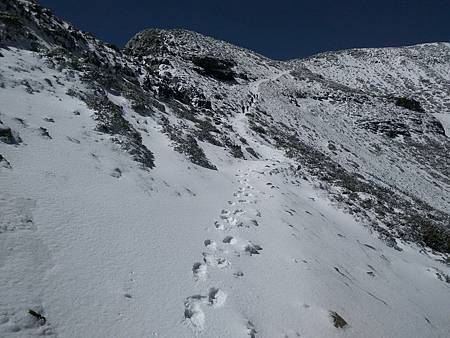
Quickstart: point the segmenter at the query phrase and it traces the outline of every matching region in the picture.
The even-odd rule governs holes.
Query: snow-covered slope
[[[450,130],[448,122],[450,111],[450,101],[449,97],[450,87],[450,68],[448,67],[450,58],[450,43],[431,43],[401,48],[365,49],[358,49],[343,51],[335,53],[326,53],[314,56],[306,60],[293,61],[292,63],[304,66],[327,79],[355,88],[370,92],[388,95],[394,93],[417,98],[428,112],[433,113],[442,123],[448,135]]]
[[[449,141],[445,121],[448,114],[450,70],[449,44],[431,44],[395,49],[346,51],[288,62],[272,61],[253,52],[185,30],[146,30],[133,37],[122,52],[57,19],[33,1],[4,0],[0,6],[0,337],[32,337],[41,335],[69,337],[446,337],[450,335],[449,219],[450,207]]]

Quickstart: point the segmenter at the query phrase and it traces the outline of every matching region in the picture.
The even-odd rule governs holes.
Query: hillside
[[[450,323],[450,43],[437,43],[398,48],[360,49],[326,53],[300,60],[276,61],[228,43],[185,30],[147,29],[133,36],[123,51],[71,26],[32,0],[3,0],[0,9],[0,337],[250,337],[449,337]]]

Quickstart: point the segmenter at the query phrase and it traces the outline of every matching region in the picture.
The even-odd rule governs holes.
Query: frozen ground
[[[31,337],[42,335],[65,337],[381,337],[450,337],[450,284],[444,280],[450,269],[438,261],[440,257],[418,247],[399,242],[402,252],[389,247],[367,228],[333,204],[314,178],[298,179],[289,175],[292,162],[281,152],[256,139],[250,143],[262,158],[251,160],[237,160],[218,148],[203,143],[206,154],[220,170],[212,171],[194,165],[172,149],[166,135],[152,118],[136,115],[127,107],[125,116],[136,126],[146,125],[142,140],[155,154],[156,169],[143,170],[106,135],[96,131],[91,111],[79,99],[66,95],[67,88],[83,87],[76,77],[47,68],[34,53],[10,49],[1,60],[1,79],[6,85],[0,89],[0,121],[14,131],[18,145],[0,143],[0,154],[9,162],[0,167],[0,337]],[[250,135],[245,116],[237,114],[233,124],[241,135]],[[30,308],[46,317],[45,323],[28,314]],[[128,107],[125,98],[111,96],[111,100]],[[24,80],[41,90],[28,93]],[[259,94],[259,83],[249,89],[256,99]],[[282,73],[266,80],[276,80]]]

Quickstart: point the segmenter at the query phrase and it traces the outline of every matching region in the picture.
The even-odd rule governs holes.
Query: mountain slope
[[[448,115],[449,45],[444,43],[392,49],[345,51],[287,62],[274,61],[244,49],[190,31],[149,29],[135,35],[122,52],[57,19],[33,1],[3,1],[0,5],[0,296],[0,337],[32,337],[40,335],[75,337],[447,337],[449,333],[450,174],[448,129],[445,122]]]

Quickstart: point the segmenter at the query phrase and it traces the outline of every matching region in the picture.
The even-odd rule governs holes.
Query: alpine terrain
[[[450,337],[450,43],[432,43],[400,48],[358,49],[326,53],[299,60],[275,61],[245,49],[186,30],[147,29],[133,36],[122,50],[60,20],[33,0],[0,0],[0,337],[269,337],[396,337]]]

